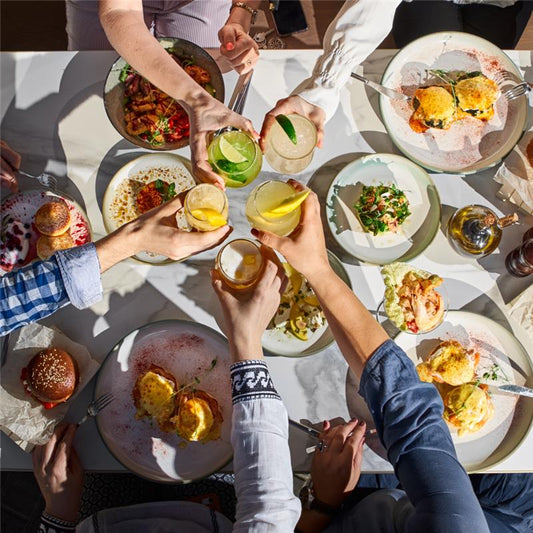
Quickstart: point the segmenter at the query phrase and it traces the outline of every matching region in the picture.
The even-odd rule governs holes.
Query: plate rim
[[[155,325],[161,325],[166,323],[194,325],[199,327],[212,333],[228,346],[228,340],[222,333],[202,323],[190,320],[178,319],[163,319],[147,323],[131,330],[112,346],[102,361],[98,370],[94,377],[92,396],[92,402],[96,399],[96,391],[100,380],[100,376],[107,362],[113,353],[125,339],[135,332],[143,330]],[[95,421],[99,436],[105,447],[115,460],[129,472],[149,481],[164,484],[185,485],[199,480],[204,479],[226,467],[233,459],[234,456],[232,444],[232,452],[230,458],[223,464],[215,470],[201,477],[184,480],[175,480],[169,479],[163,480],[154,478],[134,471],[128,467],[117,457],[108,444],[100,427],[99,416],[95,416]]]
[[[330,185],[326,194],[326,217],[329,229],[336,243],[349,255],[365,265],[377,266],[381,267],[396,261],[406,262],[411,261],[423,253],[434,241],[441,225],[440,221],[442,213],[442,203],[439,191],[434,181],[425,168],[409,158],[403,155],[394,154],[382,152],[371,153],[360,156],[345,165],[335,176]],[[389,262],[374,262],[362,259],[358,257],[344,247],[344,246],[338,239],[330,221],[329,214],[331,210],[328,204],[330,199],[333,195],[333,188],[337,181],[339,175],[352,165],[360,164],[362,160],[367,158],[372,159],[377,157],[387,157],[399,163],[417,167],[417,170],[421,170],[427,179],[430,186],[432,186],[437,198],[438,204],[438,216],[434,217],[438,220],[433,234],[430,238],[427,244],[418,253],[404,257],[408,252],[399,258]]]

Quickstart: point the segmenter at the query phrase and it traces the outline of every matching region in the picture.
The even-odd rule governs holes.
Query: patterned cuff
[[[233,399],[233,404],[244,401],[266,398],[281,400],[274,386],[265,362],[261,360],[247,360],[234,363],[231,367],[231,379]]]
[[[41,516],[41,521],[39,527],[39,533],[64,533],[71,532],[75,531],[76,526],[76,522],[70,522],[64,521],[43,512]]]

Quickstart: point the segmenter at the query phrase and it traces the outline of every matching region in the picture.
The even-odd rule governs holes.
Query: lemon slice
[[[217,228],[222,226],[226,224],[226,219],[220,213],[215,210],[208,208],[200,208],[191,210],[192,216],[197,219],[203,221],[207,221],[212,227]]]
[[[290,312],[289,321],[290,329],[293,334],[299,339],[303,341],[308,341],[308,330],[304,315],[299,306],[295,303],[292,307]]]
[[[264,214],[264,216],[273,218],[280,217],[284,216],[291,212],[295,210],[300,206],[310,193],[310,189],[302,191],[292,195],[285,199],[274,207],[268,210]]]
[[[226,140],[224,136],[221,136],[219,143],[219,148],[221,153],[226,160],[230,162],[235,164],[247,162],[249,160],[231,144]]]
[[[286,115],[281,114],[276,116],[276,119],[278,123],[289,138],[292,143],[296,145],[297,143],[297,137],[294,126],[290,120]]]

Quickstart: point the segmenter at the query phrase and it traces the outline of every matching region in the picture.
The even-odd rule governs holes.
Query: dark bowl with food
[[[173,99],[160,90],[139,74],[120,56],[113,64],[107,76],[104,87],[104,106],[109,119],[115,128],[125,139],[142,148],[164,151],[177,149],[189,145],[189,119],[184,109]],[[224,102],[224,83],[220,69],[212,57],[203,49],[191,42],[176,38],[159,38],[159,42],[179,65],[201,86],[219,101]]]

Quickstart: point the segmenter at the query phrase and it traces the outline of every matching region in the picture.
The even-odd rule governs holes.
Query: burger
[[[47,409],[52,408],[59,404],[67,401],[73,395],[79,380],[78,371],[76,363],[69,353],[59,348],[52,347],[41,351],[34,356],[23,370],[21,375],[21,379],[27,392]]]

